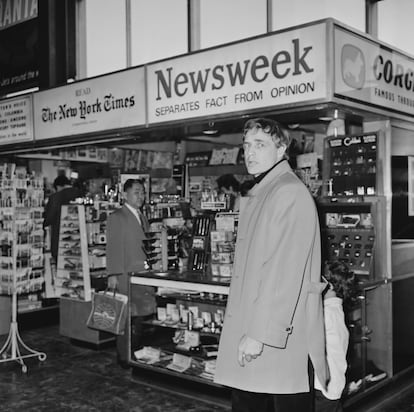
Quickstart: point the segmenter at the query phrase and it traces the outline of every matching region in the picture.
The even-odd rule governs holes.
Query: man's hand
[[[245,366],[245,361],[249,362],[253,359],[255,359],[260,356],[263,350],[263,343],[256,340],[245,335],[241,339],[238,348],[238,361],[241,366]]]
[[[108,289],[115,290],[117,289],[118,285],[118,280],[117,276],[109,276],[107,281]]]

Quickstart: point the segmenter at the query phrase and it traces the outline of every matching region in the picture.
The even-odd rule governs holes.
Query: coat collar
[[[255,196],[272,182],[280,176],[288,172],[291,172],[292,170],[287,160],[283,160],[272,169],[269,172],[265,177],[250,190],[249,196]]]

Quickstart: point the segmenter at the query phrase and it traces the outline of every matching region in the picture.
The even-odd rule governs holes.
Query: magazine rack
[[[21,366],[23,374],[27,372],[27,367],[23,359],[33,357],[38,357],[39,361],[44,361],[47,357],[45,353],[34,350],[27,346],[23,341],[19,334],[17,318],[17,293],[15,285],[13,285],[12,300],[12,317],[8,337],[4,345],[0,350],[0,357],[1,355],[0,363],[11,361],[17,361]],[[20,351],[22,347],[25,352]]]
[[[20,279],[21,275],[18,273],[17,266],[17,258],[20,251],[18,248],[19,242],[17,234],[16,221],[15,217],[19,215],[15,210],[18,208],[13,208],[16,213],[12,213],[14,217],[11,223],[12,234],[11,239],[11,261],[12,265],[11,282],[11,286],[10,290],[12,298],[11,320],[9,332],[7,339],[0,351],[0,363],[11,361],[17,361],[21,366],[23,374],[27,372],[27,367],[23,360],[32,357],[38,357],[39,361],[44,361],[46,358],[46,354],[32,349],[25,344],[20,336],[18,328],[17,315],[18,306],[17,303],[17,294],[22,287]],[[18,284],[18,276],[19,278],[19,287]]]

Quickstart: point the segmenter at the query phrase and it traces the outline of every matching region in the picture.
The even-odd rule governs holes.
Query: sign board
[[[408,215],[410,216],[414,216],[414,157],[412,156],[408,156]]]
[[[176,58],[148,65],[147,70],[148,96],[148,123],[156,123],[260,108],[273,107],[327,98],[327,88],[326,23],[304,27]]]
[[[329,196],[356,196],[377,195],[377,152],[378,138],[376,133],[355,135],[326,138],[326,154],[324,160],[326,163],[324,170],[324,181],[329,182]]]
[[[130,70],[63,86],[34,94],[34,117],[35,139],[40,140],[72,135],[76,135],[114,129],[145,125],[145,101],[144,68],[136,68]]]
[[[0,92],[2,95],[38,86],[39,74],[39,43],[38,0],[0,0]]]
[[[341,28],[335,27],[334,35],[335,53],[335,79],[334,94],[367,104],[371,104],[387,110],[410,115],[414,115],[414,59],[392,50],[387,47]]]
[[[0,0],[0,30],[3,30],[20,23],[36,18],[38,14],[38,0]]]
[[[32,95],[29,96],[19,97],[3,100],[0,101],[0,145],[33,140],[32,100]]]

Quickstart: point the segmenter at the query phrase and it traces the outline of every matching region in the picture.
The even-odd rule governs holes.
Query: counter
[[[219,277],[215,277],[203,273],[185,272],[154,272],[144,271],[142,272],[133,272],[129,274],[131,284],[137,284],[149,286],[170,288],[188,290],[188,291],[221,294],[228,295],[231,278]]]
[[[230,278],[216,277],[199,272],[153,272],[145,271],[130,273],[130,284],[156,287],[157,312],[152,319],[143,321],[145,331],[139,351],[131,347],[129,363],[142,373],[146,371],[153,371],[166,375],[173,376],[208,385],[212,387],[222,387],[213,382],[215,362],[227,298],[229,292]]]

